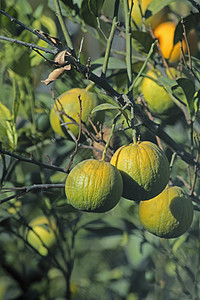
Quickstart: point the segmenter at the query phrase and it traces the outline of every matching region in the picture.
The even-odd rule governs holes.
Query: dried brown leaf
[[[57,68],[49,74],[48,78],[42,81],[41,82],[47,85],[48,85],[52,82],[59,78],[63,75],[65,71],[67,71],[71,69],[71,65],[67,65],[63,67]]]
[[[64,51],[59,52],[56,56],[54,60],[54,62],[57,64],[55,65],[60,65],[61,66],[65,64],[67,62],[65,60],[66,50],[62,50]]]
[[[62,76],[65,71],[64,67],[60,67],[62,68],[58,68],[53,71],[49,74],[48,78],[43,81],[40,82],[47,84],[45,85],[48,85],[52,82],[56,80],[58,78]]]

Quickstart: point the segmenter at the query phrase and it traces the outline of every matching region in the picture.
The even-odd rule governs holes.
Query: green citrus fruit
[[[80,97],[82,109],[82,113],[81,117],[82,121],[89,125],[89,116],[94,107],[98,105],[98,99],[96,93],[89,92],[84,89],[74,88],[64,93],[56,100],[52,109],[50,113],[50,122],[53,130],[60,136],[66,138],[67,134],[67,130],[65,126],[61,126],[61,123],[66,123],[66,125],[75,137],[79,136],[78,135],[79,129],[78,123],[79,124],[79,118],[78,114],[80,114],[80,106],[79,97]],[[94,120],[96,114],[92,114],[90,119]],[[74,119],[78,124],[74,124],[72,119]]]
[[[121,172],[123,180],[123,192],[122,196],[128,199],[137,201],[150,199],[154,197],[160,193],[166,186],[169,180],[169,176],[170,172],[169,167],[169,163],[164,153],[158,146],[153,143],[146,141],[142,142],[132,143],[131,144],[122,146],[116,151],[111,159],[110,163],[114,165]]]
[[[181,50],[181,46],[182,48],[183,52],[186,54],[187,50],[186,44],[183,38],[182,44],[182,46],[180,41],[175,46],[173,43],[174,39],[174,35],[176,27],[176,24],[173,22],[163,22],[165,23],[161,23],[158,27],[157,26],[154,32],[155,37],[158,39],[161,51],[165,58],[169,60],[169,62],[173,63],[179,61],[182,52]],[[194,56],[197,50],[197,36],[195,31],[191,30],[187,36],[188,41],[189,41],[191,53]]]
[[[164,238],[175,238],[181,235],[186,232],[189,228],[192,222],[193,218],[193,205],[191,200],[184,192],[180,187],[176,186],[171,187],[167,186],[159,195],[154,198],[147,201],[141,201],[139,205],[139,216],[141,223],[146,230],[157,236]]]
[[[41,255],[46,256],[48,253],[48,249],[46,248],[50,248],[56,241],[55,231],[57,230],[56,225],[54,220],[49,221],[46,216],[41,216],[34,218],[29,224],[29,226],[34,230],[29,229],[28,233],[27,234],[27,240]]]
[[[119,201],[121,197],[123,188],[123,184],[120,172],[112,165],[109,163],[104,161],[100,161],[93,159],[89,159],[79,163],[79,164],[75,166],[69,174],[66,180],[65,187],[65,191],[68,201],[71,205],[77,209],[89,212],[104,212],[109,210],[113,208]]]
[[[163,87],[153,80],[153,79],[157,80],[162,76],[160,72],[156,70],[148,70],[146,74],[148,76],[152,78],[144,77],[142,81],[141,87],[141,91],[148,106],[148,107],[152,113],[161,117],[168,117],[172,115],[173,114],[174,115],[179,112],[178,108],[168,92]],[[173,76],[179,76],[179,73],[174,68],[170,68],[171,73],[172,71]],[[171,76],[168,71],[167,74],[170,79],[172,77]]]
[[[132,13],[131,15],[135,23],[139,26],[143,25],[142,24],[142,15],[143,13],[144,16],[146,12],[148,8],[148,7],[152,0],[140,0],[142,13],[141,13],[139,5],[139,0],[134,0],[133,6]],[[159,24],[166,21],[167,19],[168,8],[164,8],[154,15],[153,15],[149,17],[145,20],[145,25],[151,25],[152,29],[156,28]],[[129,0],[129,7],[131,4],[132,0]]]

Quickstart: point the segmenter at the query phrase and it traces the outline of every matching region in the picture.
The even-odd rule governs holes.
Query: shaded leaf
[[[132,31],[131,35],[133,40],[134,48],[137,52],[149,53],[151,46],[154,41],[154,39],[148,33],[139,31]]]
[[[173,40],[174,45],[178,43],[179,41],[183,39],[183,24],[184,24],[186,32],[186,34],[188,34],[190,30],[197,27],[197,26],[200,22],[200,13],[194,13],[184,18],[183,19],[183,23],[182,25],[181,19],[179,22],[176,27],[174,35],[174,42]]]
[[[109,60],[108,65],[108,69],[126,69],[126,63],[123,61],[119,59],[112,57],[110,57]],[[104,57],[102,57],[98,59],[93,62],[92,62],[91,66],[91,70],[96,70],[96,72],[98,68],[102,68],[104,61]]]
[[[187,106],[189,113],[193,112],[194,109],[193,98],[194,100],[195,88],[194,82],[186,78],[181,78],[176,81],[178,83],[176,86],[172,87],[173,94],[179,101],[179,99],[184,102]]]
[[[88,3],[89,8],[91,13],[95,16],[98,17],[101,11],[102,7],[104,3],[104,0],[89,0]]]
[[[86,24],[90,25],[92,27],[96,27],[97,23],[96,18],[91,12],[88,5],[88,1],[83,1],[80,9],[80,15]]]
[[[145,14],[145,19],[149,18],[150,17],[158,12],[166,6],[173,2],[175,2],[175,0],[152,0],[148,6],[146,11]],[[182,0],[182,2],[189,2],[186,0]]]
[[[89,231],[92,235],[102,237],[108,236],[121,235],[123,234],[123,231],[120,229],[115,227],[109,226],[104,226],[101,228],[96,228],[84,227],[85,230]]]
[[[112,105],[113,104],[108,103],[104,103],[102,104],[101,104],[97,106],[92,110],[91,114],[95,113],[95,112],[104,110],[108,110],[112,109],[111,110],[115,109],[120,110],[120,107]]]

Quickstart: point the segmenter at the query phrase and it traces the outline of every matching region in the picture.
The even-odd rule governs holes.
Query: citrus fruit
[[[147,12],[148,7],[152,0],[141,0],[141,4],[142,15],[140,9],[139,2],[139,0],[134,0],[133,7],[131,15],[136,25],[141,26],[142,24],[142,16],[143,15],[144,17],[146,10]],[[151,16],[146,19],[145,24],[146,25],[151,25],[151,26],[153,29],[157,27],[160,23],[165,22],[167,19],[167,14],[168,10],[165,6],[165,8],[161,10],[157,13],[156,14]],[[129,0],[129,6],[131,6],[131,4],[132,0]],[[150,10],[149,13],[151,13]]]
[[[60,136],[66,138],[67,134],[67,130],[65,126],[61,126],[61,123],[65,124],[76,138],[78,136],[79,128],[78,123],[79,125],[79,118],[78,114],[80,114],[80,108],[79,97],[80,97],[82,108],[82,112],[81,117],[82,121],[89,125],[89,121],[88,119],[90,114],[93,109],[98,103],[98,99],[96,93],[89,92],[84,89],[75,88],[66,92],[59,96],[50,112],[50,122],[53,130]],[[91,114],[91,119],[95,119],[95,114]],[[74,119],[78,124],[74,124],[72,119]]]
[[[139,218],[144,228],[153,234],[163,238],[175,238],[181,235],[186,232],[189,228],[192,222],[193,218],[193,205],[191,199],[184,193],[183,189],[177,186],[167,186],[159,195],[154,198],[147,201],[141,201],[139,205]]]
[[[156,38],[158,39],[161,51],[162,51],[164,57],[170,61],[168,62],[176,62],[180,59],[181,55],[181,42],[179,42],[175,45],[173,45],[174,35],[176,27],[176,23],[170,21],[169,22],[165,22],[160,24],[156,28],[154,32]],[[191,48],[191,54],[194,55],[196,51],[197,47],[197,38],[196,34],[194,30],[191,30],[187,36],[189,44],[190,44]],[[182,48],[184,53],[186,53],[186,44],[184,40],[182,42]]]
[[[33,248],[34,247],[41,255],[45,256],[49,253],[47,248],[49,248],[54,244],[56,240],[55,231],[57,230],[56,225],[54,220],[49,221],[47,217],[43,216],[41,216],[34,218],[29,224],[29,226],[34,230],[29,229],[28,233],[27,234],[27,240]]]
[[[162,75],[158,70],[148,70],[146,74],[146,75],[150,77],[151,78],[145,77],[143,79],[141,85],[141,91],[148,106],[148,107],[152,113],[161,117],[170,117],[171,114],[175,115],[175,114],[179,112],[178,108],[168,92],[164,89],[164,87],[160,85],[152,79],[158,80]],[[170,68],[170,70],[174,76],[176,76],[180,74],[174,68]],[[167,74],[170,79],[172,77],[171,76],[168,71]]]
[[[121,172],[123,180],[123,192],[122,196],[128,199],[137,201],[149,199],[159,194],[166,186],[169,180],[169,164],[167,158],[162,150],[155,144],[151,142],[146,141],[140,142],[128,144],[123,146],[116,151],[111,159],[110,163],[114,165]]]
[[[113,208],[119,201],[121,197],[123,188],[123,184],[120,172],[112,165],[109,163],[104,161],[100,161],[93,159],[89,159],[81,162],[72,169],[68,176],[66,180],[65,187],[65,191],[69,204],[70,204],[77,209],[90,212],[104,212],[109,210]]]

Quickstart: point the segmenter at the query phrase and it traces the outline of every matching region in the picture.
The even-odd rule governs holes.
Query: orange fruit
[[[171,95],[165,90],[163,86],[160,85],[152,79],[158,80],[163,75],[157,70],[148,70],[146,74],[146,75],[150,77],[151,78],[145,77],[143,78],[141,86],[141,91],[148,106],[148,107],[153,114],[164,117],[168,117],[172,114],[175,114],[179,112],[178,108],[175,103],[172,99]],[[179,76],[179,74],[177,70],[173,68],[169,68],[174,76],[175,77]],[[167,70],[167,74],[170,79],[171,77]]]
[[[145,25],[152,25],[150,26],[154,29],[155,28],[161,23],[165,22],[167,19],[167,12],[168,12],[167,8],[164,8],[154,15],[145,20]],[[142,24],[142,17],[139,5],[139,1],[137,0],[133,0],[134,3],[131,15],[135,23],[139,26],[143,25]],[[152,0],[141,0],[141,6],[142,14],[145,15],[145,13],[148,8],[148,7]],[[129,8],[131,5],[132,0],[129,0]]]
[[[156,144],[146,141],[142,142],[132,143],[131,144],[122,146],[116,151],[111,159],[110,163],[114,165],[121,172],[123,180],[123,192],[122,196],[128,199],[137,201],[150,199],[154,197],[160,193],[166,186],[169,180],[169,176],[170,172],[169,167],[169,163],[164,153]]]
[[[65,187],[65,191],[68,202],[70,204],[77,209],[89,212],[104,212],[109,210],[113,208],[119,201],[121,197],[123,188],[123,183],[121,175],[119,171],[114,166],[109,163],[104,161],[100,161],[93,159],[89,159],[81,162],[72,169],[68,176],[66,180]]]
[[[79,96],[81,101],[82,109],[82,118],[81,116],[82,121],[89,125],[89,121],[88,119],[93,108],[98,105],[98,98],[96,94],[79,88],[75,88],[66,92],[59,96],[50,112],[50,122],[53,130],[60,136],[64,138],[68,137],[66,128],[67,126],[72,133],[76,138],[78,136],[79,128],[78,123],[79,125],[79,118],[78,114],[80,113],[80,109]],[[90,119],[94,120],[96,114],[92,114]],[[73,121],[69,117],[73,118],[78,124],[74,124]],[[66,123],[66,127],[60,125]],[[63,111],[66,115],[62,114]]]
[[[46,216],[41,216],[34,218],[29,224],[29,225],[33,230],[29,229],[27,235],[27,240],[41,255],[46,256],[48,253],[48,248],[52,247],[53,245],[56,241],[56,237],[55,232],[57,229],[55,221],[52,218],[51,222]]]
[[[176,62],[180,59],[181,55],[181,42],[178,42],[175,46],[173,45],[174,35],[176,27],[176,23],[170,21],[169,22],[165,22],[160,24],[154,31],[155,37],[158,39],[161,51],[162,51],[164,57],[170,61],[168,62]],[[194,55],[196,51],[197,47],[197,38],[196,34],[194,30],[191,30],[187,37],[189,42],[191,46],[191,54]],[[186,53],[186,44],[183,38],[182,44],[183,52]]]
[[[192,222],[193,218],[193,205],[191,200],[184,192],[180,187],[176,186],[167,187],[157,196],[147,201],[141,201],[139,205],[139,218],[141,223],[146,230],[157,236],[164,238],[175,238],[181,235],[186,232],[189,228]]]

